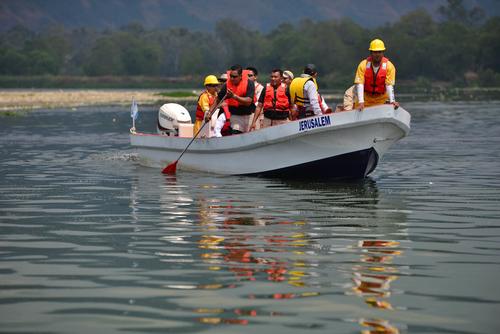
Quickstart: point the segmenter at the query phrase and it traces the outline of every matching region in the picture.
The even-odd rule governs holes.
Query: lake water
[[[75,110],[41,110],[17,117],[0,117],[0,332],[5,333],[321,333],[496,333],[500,325],[500,102],[470,103],[411,103],[403,105],[412,115],[412,133],[388,151],[371,177],[361,181],[314,183],[247,177],[225,177],[179,171],[175,177],[162,175],[159,170],[139,166],[129,145],[128,132],[130,125],[129,108],[82,108]],[[153,129],[157,111],[142,108],[138,129]]]

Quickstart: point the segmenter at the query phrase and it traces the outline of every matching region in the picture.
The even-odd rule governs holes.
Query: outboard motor
[[[161,106],[159,110],[158,117],[157,131],[160,134],[172,136],[179,136],[179,124],[191,124],[191,117],[187,109],[180,105],[175,103],[168,103]]]

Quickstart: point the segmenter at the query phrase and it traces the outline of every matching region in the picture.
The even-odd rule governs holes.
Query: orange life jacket
[[[380,66],[376,74],[374,72],[372,60],[371,56],[367,58],[364,80],[364,91],[371,94],[385,94],[386,90],[385,80],[386,80],[387,73],[388,59],[383,57],[381,61]]]
[[[247,92],[248,82],[248,76],[249,70],[243,70],[242,73],[242,78],[238,86],[234,86],[231,81],[230,76],[231,71],[227,71],[228,79],[226,83],[226,87],[238,96],[243,97],[245,96]],[[226,100],[227,101],[227,105],[231,107],[239,107],[239,102],[235,99],[231,98]]]
[[[288,113],[290,107],[288,98],[286,94],[286,84],[281,83],[276,90],[270,83],[266,84],[266,88],[263,106],[264,111],[267,110],[274,110],[280,112],[284,112]]]
[[[216,96],[211,95],[208,91],[205,90],[199,95],[197,104],[196,115],[195,114],[196,120],[203,120],[205,115],[205,112],[201,109],[200,100],[203,94],[207,94],[209,99],[209,105],[210,107],[214,104]]]

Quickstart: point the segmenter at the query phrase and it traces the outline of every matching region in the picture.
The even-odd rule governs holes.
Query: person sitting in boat
[[[361,61],[357,68],[354,83],[356,86],[356,91],[358,102],[355,107],[361,111],[366,107],[377,105],[384,104],[388,101],[393,104],[395,109],[399,107],[399,103],[395,101],[394,88],[396,73],[395,66],[384,56],[385,46],[384,42],[379,39],[375,39],[370,42],[369,51],[371,52],[369,57]]]
[[[343,103],[336,106],[336,108],[335,112],[348,111],[355,109],[355,105],[357,105],[356,85],[353,85],[347,89],[344,94],[343,101]]]
[[[291,83],[294,78],[294,76],[293,72],[289,70],[285,70],[284,72],[283,70],[282,81],[282,82],[286,84],[289,89]],[[289,119],[293,119],[292,116],[295,112],[296,114],[296,108],[295,104],[291,103],[290,104],[290,114]]]
[[[255,90],[254,100],[254,104],[257,105],[257,100],[261,93],[264,87],[262,84],[257,81],[258,77],[258,70],[254,67],[247,67],[246,70],[248,70],[248,79],[254,82]]]
[[[257,101],[264,87],[262,84],[257,81],[258,77],[258,71],[255,67],[251,67],[251,66],[246,68],[249,72],[248,76],[249,80],[253,81],[254,83],[255,88],[254,101],[253,101],[256,107],[258,103],[258,101]],[[263,115],[261,115],[261,116],[257,123],[256,124],[256,129],[260,129],[262,126],[263,119]]]
[[[232,134],[231,121],[230,122],[231,116],[231,115],[226,105],[226,108],[221,107],[219,110],[218,114],[217,119],[213,128],[213,136],[216,137],[228,136]]]
[[[219,76],[218,80],[220,84],[221,87],[224,83],[228,82],[227,81],[227,77],[228,79],[227,73],[223,73]]]
[[[219,83],[218,78],[214,75],[207,75],[204,81],[205,90],[198,97],[194,128],[193,129],[194,133],[198,133],[201,127],[206,114],[214,104],[217,97],[217,90]]]
[[[321,115],[322,113],[318,98],[318,86],[316,80],[318,73],[315,64],[307,64],[304,69],[304,73],[298,78],[293,79],[290,85],[290,92],[291,100],[297,107],[297,111],[292,111],[292,119],[300,119],[316,115]]]
[[[243,70],[240,65],[233,65],[228,72],[229,79],[222,87],[211,110],[207,115],[210,115],[213,109],[223,98],[225,98],[231,114],[231,126],[233,134],[248,132],[252,118],[252,115],[255,110],[255,106],[253,102],[255,91],[254,82],[248,79],[249,70]]]
[[[264,115],[262,127],[263,128],[275,125],[283,124],[289,121],[290,105],[291,105],[289,89],[286,84],[282,82],[282,75],[283,73],[281,69],[273,69],[271,72],[270,83],[267,83],[265,88],[260,95],[250,131],[257,129],[256,124],[259,120],[262,110]]]
[[[289,87],[291,83],[294,78],[294,76],[293,72],[289,71],[290,70],[285,70],[284,72],[283,70],[282,81],[283,82]]]

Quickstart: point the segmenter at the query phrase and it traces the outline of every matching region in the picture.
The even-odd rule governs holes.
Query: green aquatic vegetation
[[[27,115],[28,113],[28,111],[24,110],[8,110],[4,111],[0,111],[0,117],[23,117]]]
[[[168,92],[164,92],[156,94],[163,97],[185,98],[190,97],[194,97],[198,96],[194,93],[189,91],[170,91]]]

